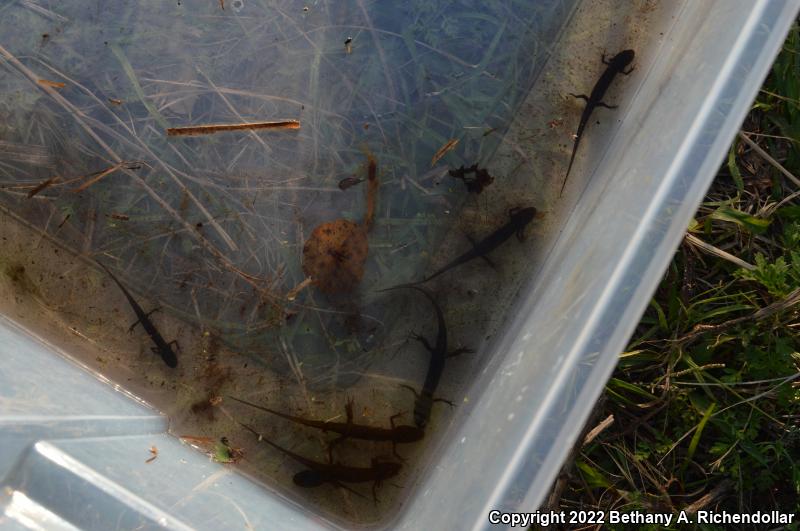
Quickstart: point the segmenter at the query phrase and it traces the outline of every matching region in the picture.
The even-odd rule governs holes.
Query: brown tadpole
[[[307,278],[304,284],[312,283],[322,292],[330,294],[352,292],[360,283],[364,273],[364,267],[368,254],[369,247],[367,234],[373,226],[379,183],[377,177],[377,164],[373,156],[367,153],[367,203],[365,216],[361,224],[343,218],[323,223],[314,228],[303,248],[303,271]],[[295,296],[297,290],[292,290]]]

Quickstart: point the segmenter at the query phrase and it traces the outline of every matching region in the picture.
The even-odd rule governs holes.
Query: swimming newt
[[[302,456],[282,447],[266,438],[250,426],[240,423],[247,430],[258,436],[259,441],[262,441],[309,469],[295,474],[293,480],[296,485],[307,488],[319,486],[325,483],[331,483],[344,488],[360,496],[358,492],[348,488],[341,483],[373,483],[372,489],[373,497],[377,503],[376,489],[382,482],[397,475],[402,467],[401,463],[381,461],[373,457],[370,468],[356,467],[331,463],[322,463]]]
[[[533,206],[523,208],[514,208],[509,211],[509,221],[483,240],[473,243],[472,249],[456,258],[432,274],[420,281],[412,283],[395,286],[395,288],[408,287],[424,283],[450,270],[475,258],[482,257],[488,260],[486,255],[501,245],[513,235],[517,235],[518,239],[522,240],[526,226],[533,220],[537,213],[537,209]]]
[[[342,436],[332,442],[329,451],[336,444],[348,438],[375,441],[387,441],[392,443],[394,455],[401,459],[396,450],[396,444],[417,442],[423,438],[425,431],[418,427],[405,425],[395,426],[394,421],[400,414],[390,416],[390,429],[353,423],[353,411],[352,402],[348,402],[345,408],[348,422],[332,422],[308,419],[284,413],[237,398],[229,396],[233,400],[270,413],[293,422],[327,432],[337,433]],[[332,454],[328,456],[332,463]]]
[[[431,292],[424,288],[414,285],[403,285],[385,289],[379,291],[387,291],[404,288],[417,290],[425,296],[433,305],[437,320],[438,329],[435,344],[431,345],[426,338],[420,335],[413,335],[412,337],[423,344],[430,353],[431,357],[425,380],[419,394],[411,386],[403,386],[413,392],[415,396],[414,415],[415,424],[420,428],[424,428],[430,418],[433,403],[439,401],[454,405],[449,401],[433,397],[443,372],[446,358],[469,351],[468,349],[460,349],[452,353],[448,353],[447,331],[443,312]]]
[[[586,106],[583,111],[575,137],[573,149],[565,178],[560,193],[563,193],[564,188],[574,161],[577,150],[585,128],[593,111],[598,107],[603,107],[611,109],[617,108],[617,106],[611,106],[601,101],[617,74],[629,75],[633,70],[633,66],[626,71],[626,67],[633,61],[635,54],[631,49],[622,51],[606,62],[605,53],[602,57],[602,62],[608,66],[596,83],[589,96],[583,95],[569,94],[573,97],[586,100]]]
[[[137,317],[137,321],[129,328],[132,332],[137,324],[141,324],[155,345],[151,350],[162,358],[166,365],[174,369],[178,363],[177,357],[171,346],[177,344],[177,340],[167,343],[163,337],[149,318],[149,315],[156,311],[155,309],[147,314],[135,300],[130,293],[111,271],[103,264],[98,261],[96,262],[109,276],[120,289],[134,311]]]

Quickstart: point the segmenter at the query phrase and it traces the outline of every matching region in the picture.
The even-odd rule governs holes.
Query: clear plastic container
[[[0,385],[2,524],[12,528],[314,528],[360,524],[408,529],[489,527],[489,510],[533,510],[539,505],[653,291],[800,5],[795,1],[482,3],[478,5],[255,2],[159,3],[99,8],[95,2],[62,3],[27,0],[0,6],[0,150],[3,265]],[[399,382],[418,387],[427,365],[425,349],[405,339],[411,331],[432,338],[438,328],[427,301],[409,294],[379,294],[374,290],[421,277],[465,250],[463,232],[484,236],[505,222],[508,208],[534,205],[540,212],[523,243],[511,241],[490,255],[498,271],[474,261],[430,284],[444,310],[451,344],[476,350],[448,362],[438,393],[457,405],[435,409],[424,442],[400,450],[409,460],[405,473],[380,489],[380,504],[327,485],[305,492],[290,484],[298,465],[239,429],[238,421],[258,422],[267,435],[298,452],[324,454],[315,434],[229,403],[206,407],[211,398],[236,396],[310,416],[339,415],[345,396],[355,396],[360,421],[377,425],[413,402]],[[288,296],[304,278],[302,248],[315,227],[340,217],[358,223],[366,214],[365,182],[340,191],[339,180],[365,177],[368,156],[376,158],[380,185],[363,279],[343,296],[322,293],[316,285]],[[615,82],[606,99],[618,109],[598,109],[584,136],[563,195],[559,195],[582,105],[566,94],[589,91],[602,71],[601,54],[635,49],[635,72]],[[148,351],[148,338],[121,334],[134,315],[116,285],[90,259],[106,263],[139,301],[164,305],[158,326],[181,344],[178,369],[170,369]],[[260,484],[184,445],[174,436],[189,434],[245,445],[244,470],[260,476]],[[300,129],[169,138],[167,127],[299,119]],[[474,164],[486,167],[496,180],[479,195],[470,194],[446,170]],[[363,461],[390,450],[356,442],[342,451],[341,459]],[[460,141],[437,161],[433,154],[451,140]]]

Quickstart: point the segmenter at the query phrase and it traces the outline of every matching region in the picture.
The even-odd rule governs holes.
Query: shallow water
[[[537,244],[558,231],[551,221],[563,170],[580,108],[565,100],[557,83],[590,83],[601,71],[598,46],[581,56],[577,71],[563,67],[593,35],[612,49],[634,46],[654,8],[651,2],[608,2],[608,18],[629,25],[614,36],[586,33],[593,17],[579,10],[566,37],[561,32],[571,12],[572,2],[406,2],[397,4],[262,2],[250,0],[189,6],[187,2],[111,3],[27,1],[0,6],[0,207],[2,311],[60,343],[82,363],[171,416],[171,431],[207,449],[224,437],[241,453],[240,468],[315,510],[344,521],[375,522],[396,510],[430,462],[428,449],[441,440],[452,410],[437,402],[424,441],[397,447],[406,460],[399,476],[383,483],[374,504],[369,485],[353,485],[363,498],[337,486],[300,489],[291,480],[302,467],[239,426],[242,421],[294,453],[325,462],[330,436],[233,402],[230,395],[306,418],[343,421],[346,400],[353,398],[357,423],[388,427],[390,416],[404,412],[398,423],[412,424],[413,395],[401,384],[420,389],[431,357],[410,335],[418,332],[433,343],[438,328],[428,300],[409,290],[379,293],[375,290],[421,278],[470,248],[466,234],[482,239],[507,221],[509,208],[534,205],[541,211],[522,243],[512,239],[490,256],[495,269],[477,259],[428,283],[445,314],[450,348],[469,347],[476,352],[449,359],[436,394],[459,405],[470,400],[464,390],[485,363],[481,349],[507,317],[504,310],[545,252]],[[293,293],[303,279],[303,247],[317,225],[340,218],[360,223],[367,209],[366,182],[341,191],[340,179],[366,176],[367,153],[377,159],[377,206],[363,276],[355,289],[328,295],[315,286]],[[145,309],[162,306],[152,319],[165,339],[179,341],[178,368],[170,369],[150,349],[152,343],[141,328],[125,333],[135,316],[119,289],[91,259],[107,264]],[[284,119],[300,120],[299,131],[227,132],[201,137],[166,137],[167,127]],[[391,444],[348,440],[336,447],[337,462],[368,467],[373,456],[393,460]],[[477,163],[488,168],[496,181],[475,196],[446,171]],[[452,138],[460,142],[433,164],[434,153]],[[553,49],[558,38],[572,47]],[[30,197],[36,187],[57,178]]]

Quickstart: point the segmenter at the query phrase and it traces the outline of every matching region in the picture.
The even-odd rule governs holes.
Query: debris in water
[[[220,441],[215,444],[212,455],[211,456],[214,461],[225,464],[238,462],[243,456],[243,450],[240,448],[235,448],[231,447],[227,438],[225,437],[221,437]]]
[[[306,276],[311,278],[316,286],[325,293],[332,293],[352,291],[361,281],[368,252],[367,234],[364,228],[357,223],[344,219],[339,219],[316,226],[303,248],[303,270]]]
[[[142,164],[142,163],[136,161],[130,162],[123,161],[108,168],[85,176],[86,177],[94,177],[72,191],[78,193],[83,191],[97,182],[106,176],[122,168],[133,170],[140,169]],[[85,177],[81,177],[77,179],[82,179]]]
[[[434,155],[431,161],[431,167],[435,166],[435,165],[444,155],[455,147],[459,143],[459,139],[454,138],[447,141]]]
[[[363,277],[364,267],[368,253],[368,243],[367,234],[371,227],[374,219],[375,203],[378,187],[376,163],[372,156],[368,154],[368,174],[367,211],[362,225],[346,219],[339,219],[318,225],[312,232],[303,248],[303,270],[305,275],[312,279],[312,283],[325,293],[342,293],[351,291],[357,287]],[[303,283],[308,284],[308,278]],[[297,289],[291,291],[296,294]]]
[[[44,79],[40,79],[39,78],[38,83],[44,86],[48,86],[54,88],[63,88],[67,85],[63,82],[58,82]]]
[[[55,176],[48,179],[37,185],[31,190],[28,192],[27,197],[29,199],[33,197],[43,190],[59,180],[59,176]]]
[[[300,122],[297,120],[283,120],[279,121],[255,122],[249,122],[237,124],[223,124],[192,126],[169,128],[166,130],[168,136],[196,136],[229,131],[252,130],[275,129],[300,129]]]
[[[145,463],[148,464],[154,461],[158,456],[158,450],[156,446],[152,446],[149,450],[151,457],[146,460]]]
[[[488,170],[479,168],[477,164],[474,164],[467,169],[463,165],[459,168],[454,170],[449,170],[448,174],[454,178],[461,179],[467,187],[468,192],[472,193],[479,194],[488,186],[493,183],[494,179],[489,173]],[[475,176],[468,179],[467,174],[472,174]]]
[[[343,191],[364,181],[364,178],[348,177],[340,180],[337,186]]]

